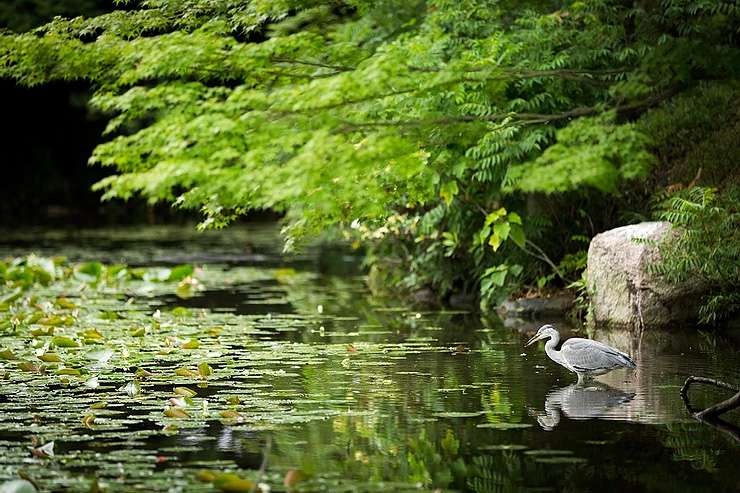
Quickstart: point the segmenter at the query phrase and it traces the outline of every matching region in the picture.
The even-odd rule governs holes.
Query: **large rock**
[[[638,224],[621,227],[596,235],[592,240],[588,252],[587,274],[593,320],[597,326],[626,326],[638,328],[648,326],[663,326],[695,319],[697,315],[700,286],[695,283],[673,284],[665,282],[659,275],[648,272],[648,266],[660,260],[658,250],[654,243],[662,240],[671,233],[671,224],[666,222],[646,222]],[[634,241],[639,238],[653,241],[647,243]]]

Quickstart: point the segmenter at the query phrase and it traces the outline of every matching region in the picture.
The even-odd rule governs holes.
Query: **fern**
[[[699,314],[701,323],[715,323],[740,310],[740,230],[740,188],[733,188],[719,195],[716,189],[701,187],[694,187],[668,199],[659,217],[672,223],[676,228],[676,234],[660,244],[661,262],[648,268],[663,276],[670,282],[682,283],[688,281],[705,286],[709,292],[702,301]]]

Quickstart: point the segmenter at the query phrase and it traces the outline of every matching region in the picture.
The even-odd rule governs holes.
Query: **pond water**
[[[83,275],[41,288],[24,308],[0,313],[0,481],[28,476],[44,491],[327,491],[331,492],[446,491],[494,492],[517,491],[740,491],[740,446],[732,437],[690,418],[677,391],[689,373],[737,382],[740,371],[739,342],[732,333],[702,334],[691,328],[671,334],[647,330],[640,339],[625,333],[591,334],[632,353],[639,364],[637,372],[616,371],[586,386],[575,386],[576,377],[547,359],[542,346],[522,347],[540,321],[499,320],[459,311],[421,311],[392,300],[375,300],[367,292],[357,257],[344,251],[313,248],[297,258],[279,255],[273,227],[257,227],[199,235],[184,227],[71,233],[31,231],[2,234],[1,256],[66,255],[75,261],[100,260],[147,266],[145,276],[123,282],[88,283]],[[182,299],[162,267],[195,261],[198,288]],[[715,389],[699,385],[691,391],[692,402],[701,407],[726,397]],[[53,457],[39,448],[54,441]],[[563,331],[577,332],[561,321]],[[727,417],[740,423],[737,411]]]

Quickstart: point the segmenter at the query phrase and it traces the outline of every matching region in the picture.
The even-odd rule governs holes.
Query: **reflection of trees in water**
[[[525,483],[523,472],[522,456],[517,453],[509,451],[504,451],[495,455],[473,457],[470,469],[470,475],[467,482],[468,488],[477,493],[495,493],[516,492],[520,491]]]
[[[694,469],[710,472],[716,472],[719,451],[713,448],[714,442],[714,432],[707,428],[703,428],[694,423],[674,423],[665,425],[661,440],[664,445],[673,451],[673,458],[677,461],[690,463]]]
[[[584,384],[575,383],[565,387],[554,389],[547,394],[544,406],[545,414],[536,416],[538,422],[544,430],[551,431],[560,423],[561,413],[571,419],[593,419],[597,418],[620,419],[620,414],[614,412],[629,402],[634,398],[635,393],[620,390],[599,382],[592,382]]]

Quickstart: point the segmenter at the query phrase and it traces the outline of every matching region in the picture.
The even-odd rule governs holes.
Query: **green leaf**
[[[194,271],[194,266],[187,264],[179,265],[172,268],[169,275],[168,280],[177,282],[181,281],[187,277],[192,275]]]
[[[250,493],[255,490],[256,486],[254,482],[244,479],[233,473],[223,473],[216,476],[213,482],[214,487],[223,492],[232,493]]]
[[[198,374],[204,379],[213,374],[213,370],[207,362],[201,362],[198,366]]]
[[[77,266],[75,270],[75,277],[81,281],[90,283],[93,282],[97,282],[100,278],[102,274],[103,270],[103,265],[99,262],[89,262]]]
[[[506,215],[506,209],[502,207],[502,208],[499,209],[493,212],[488,214],[485,221],[485,226],[488,226],[492,224],[498,220]]]
[[[0,351],[0,359],[5,360],[16,360],[18,359],[16,355],[10,349],[6,348],[5,348],[1,350]]]
[[[440,196],[448,206],[452,202],[453,198],[457,195],[459,191],[457,182],[453,180],[454,181],[445,182],[440,188]]]
[[[505,241],[509,236],[509,233],[511,229],[510,223],[506,222],[496,222],[493,227],[495,234],[500,238],[501,242]]]
[[[69,337],[65,336],[54,336],[51,341],[52,346],[67,348],[79,347],[79,344],[75,340]]]
[[[513,223],[511,225],[510,236],[512,240],[519,248],[524,248],[526,241],[525,235],[522,227],[519,224]]]
[[[502,241],[498,234],[497,235],[495,231],[490,236],[488,241],[489,245],[493,248],[494,251],[497,251],[500,246]]]
[[[522,221],[520,216],[515,212],[510,212],[507,217],[508,221],[511,223],[522,225]]]

